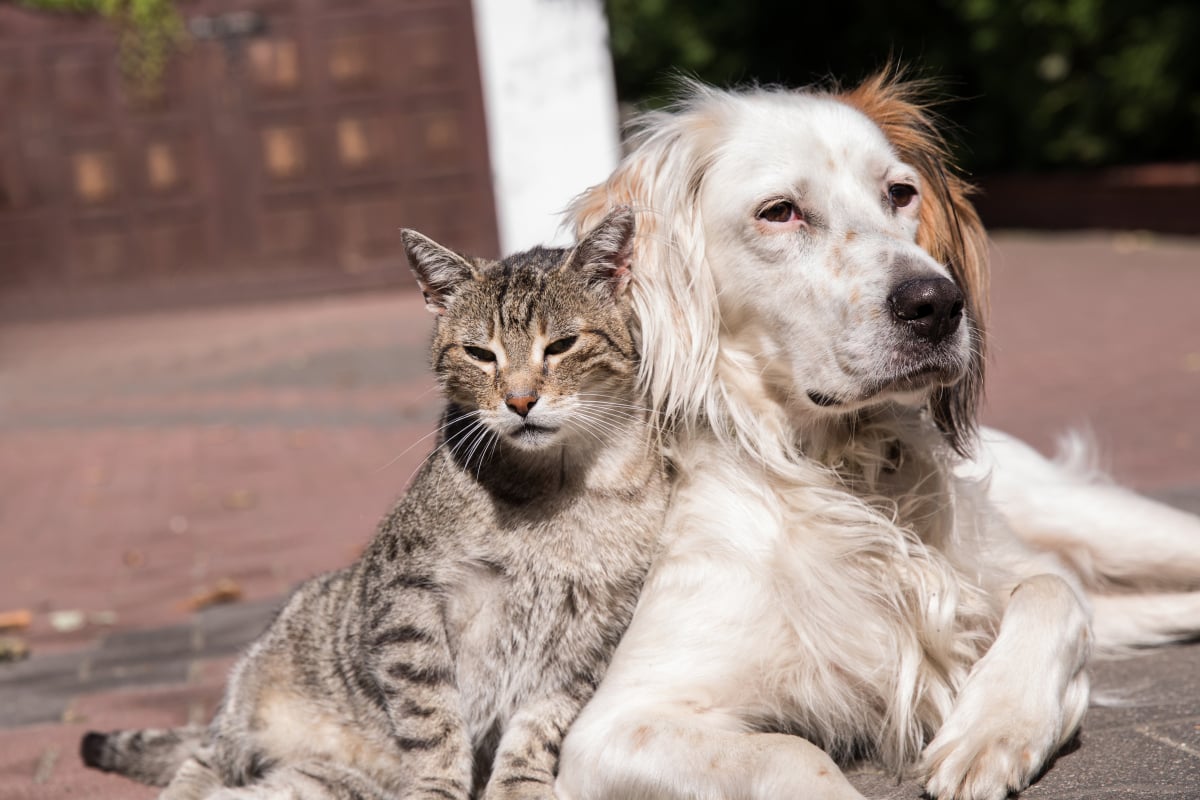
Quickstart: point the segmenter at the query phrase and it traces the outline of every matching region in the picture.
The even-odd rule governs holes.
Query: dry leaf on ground
[[[15,629],[22,629],[27,628],[31,625],[33,616],[31,611],[27,609],[19,609],[10,611],[0,612],[0,630]]]
[[[8,636],[0,636],[0,663],[18,661],[28,657],[30,653],[28,645],[20,638]]]
[[[210,606],[225,603],[235,602],[241,599],[243,594],[241,587],[234,579],[224,578],[217,581],[215,585],[200,592],[187,599],[184,604],[186,610],[197,611]]]

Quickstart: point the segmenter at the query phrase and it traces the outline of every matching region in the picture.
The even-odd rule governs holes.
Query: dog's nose
[[[896,321],[905,325],[917,336],[935,343],[940,341],[956,331],[962,318],[964,299],[962,292],[954,282],[944,277],[909,279],[894,288],[888,299],[892,314]]]
[[[539,398],[536,393],[529,393],[527,394],[512,394],[506,396],[506,403],[509,408],[523,418],[527,416],[530,410],[536,403]]]

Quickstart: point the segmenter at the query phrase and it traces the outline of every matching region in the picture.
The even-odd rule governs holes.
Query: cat
[[[407,256],[435,322],[431,362],[446,400],[439,446],[422,466],[405,498],[393,507],[357,564],[303,583],[234,669],[224,701],[209,728],[88,733],[80,746],[86,764],[165,788],[162,799],[209,798],[439,798],[552,798],[560,742],[569,724],[593,692],[633,612],[666,510],[670,482],[651,411],[639,405],[636,383],[639,361],[628,298],[634,215],[621,207],[570,250],[537,248],[494,262],[467,259],[410,230],[402,233]]]

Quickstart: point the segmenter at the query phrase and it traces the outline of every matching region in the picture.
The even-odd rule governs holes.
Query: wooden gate
[[[160,299],[291,287],[408,281],[397,230],[413,226],[449,245],[481,255],[495,254],[497,237],[470,0],[197,0],[179,4],[192,36],[186,49],[169,65],[160,99],[146,102],[127,91],[118,73],[115,32],[101,20],[0,8],[0,285],[10,310],[69,297]]]

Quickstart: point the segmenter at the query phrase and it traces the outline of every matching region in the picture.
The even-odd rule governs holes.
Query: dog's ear
[[[640,382],[652,405],[668,418],[691,421],[703,415],[718,352],[719,318],[716,288],[705,258],[705,240],[698,199],[713,148],[709,139],[725,93],[696,84],[685,84],[683,98],[671,112],[648,112],[633,121],[628,153],[606,181],[580,194],[568,208],[566,223],[573,226],[578,239],[597,227],[614,208],[627,205],[634,213],[637,232],[629,255],[638,275],[628,291],[635,310],[636,333],[641,351],[653,355],[640,361]]]
[[[921,175],[923,196],[919,212],[918,245],[948,267],[965,296],[971,348],[971,364],[964,378],[954,385],[939,389],[930,400],[933,418],[951,446],[962,455],[969,455],[975,438],[978,408],[982,396],[985,367],[988,302],[988,244],[985,230],[969,198],[971,187],[954,171],[939,120],[921,97],[929,88],[920,82],[905,82],[895,68],[889,68],[874,75],[853,90],[839,94],[838,98],[867,115],[882,129],[901,160],[915,168]]]

